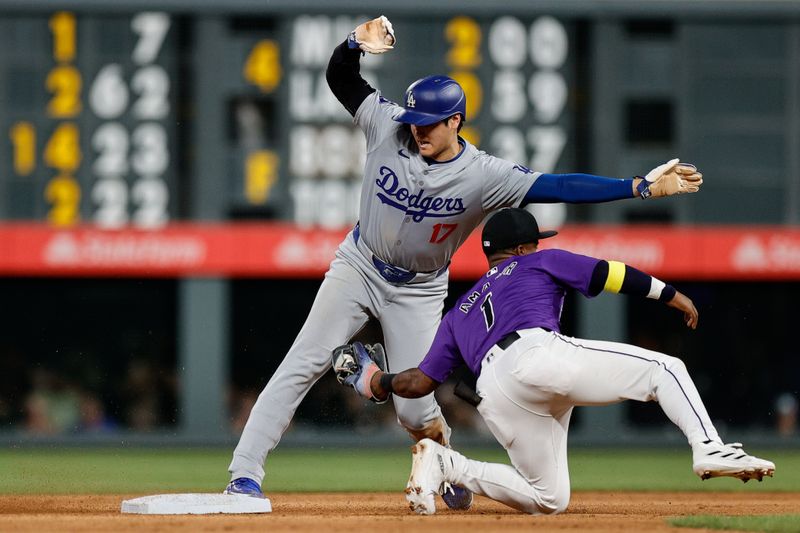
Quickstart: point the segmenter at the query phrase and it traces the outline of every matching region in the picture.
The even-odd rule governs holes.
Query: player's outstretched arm
[[[699,317],[698,312],[691,300],[673,287],[654,277],[621,262],[600,260],[594,268],[587,292],[589,296],[594,296],[603,291],[617,293],[636,295],[658,300],[683,312],[685,321],[688,327],[696,329]]]
[[[635,188],[634,179],[621,179],[585,174],[572,173],[574,174],[541,174],[536,180],[526,194],[521,205],[531,203],[598,203],[630,198],[634,198]]]
[[[346,40],[334,49],[326,71],[326,78],[330,88],[334,94],[353,117],[361,104],[375,89],[368,84],[360,74],[360,57],[364,52],[377,53],[382,53],[392,49],[396,38],[390,21],[382,16],[357,26],[351,33]]]
[[[352,387],[364,398],[369,399],[377,403],[384,403],[392,393],[405,398],[416,398],[424,396],[435,390],[441,384],[428,376],[418,368],[412,368],[398,374],[390,374],[386,372],[387,367],[385,354],[381,343],[366,346],[358,342],[340,346],[333,350],[331,360],[333,370],[337,380],[340,384]]]
[[[404,398],[418,398],[426,395],[434,391],[440,384],[428,376],[418,368],[412,368],[397,374],[391,374],[383,372],[377,372],[371,376],[370,383],[371,392],[374,397],[379,400],[387,399],[389,395],[393,393]]]
[[[636,197],[640,197],[644,199],[698,192],[702,182],[702,175],[694,165],[674,159],[655,168],[642,177],[622,179],[578,173],[566,174],[541,174],[533,184],[523,200],[523,205],[529,203],[552,203],[556,202],[577,203],[598,203]]]

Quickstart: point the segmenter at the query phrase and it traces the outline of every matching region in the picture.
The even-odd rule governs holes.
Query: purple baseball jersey
[[[464,362],[477,377],[480,373],[482,360],[490,348],[508,333],[523,329],[540,327],[559,332],[561,312],[566,291],[574,288],[589,298],[588,289],[594,268],[601,260],[561,250],[550,249],[523,256],[515,256],[492,268],[466,293],[455,304],[442,320],[432,345],[419,367],[426,375],[439,382],[443,382],[455,368]]]

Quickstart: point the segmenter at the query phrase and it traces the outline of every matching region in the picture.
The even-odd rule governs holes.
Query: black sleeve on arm
[[[607,261],[601,260],[594,268],[587,292],[593,297],[599,295],[603,290],[608,276],[609,266]]]
[[[326,78],[329,86],[334,94],[353,117],[361,104],[369,95],[376,91],[360,76],[360,49],[350,49],[346,40],[336,47],[330,59],[326,72]]]
[[[626,274],[621,288],[619,292],[625,294],[632,294],[657,299],[663,302],[669,302],[675,295],[676,289],[670,285],[664,284],[659,295],[649,295],[653,280],[662,283],[648,274],[630,266],[626,265]]]
[[[635,268],[616,261],[612,261],[615,267],[620,267],[624,270],[615,269],[612,273],[612,268],[608,261],[601,260],[594,268],[588,289],[588,295],[595,296],[605,290],[611,292],[657,299],[664,302],[669,302],[674,296],[677,290],[670,286]],[[663,287],[657,293],[659,284]],[[615,279],[609,281],[609,276]]]
[[[649,293],[651,285],[651,276],[629,265],[625,265],[625,276],[621,287],[618,293],[645,297]]]

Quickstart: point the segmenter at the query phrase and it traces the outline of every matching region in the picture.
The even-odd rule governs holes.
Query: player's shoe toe
[[[266,498],[261,489],[260,485],[255,481],[246,477],[243,477],[232,480],[223,492],[223,494],[236,495],[243,495],[258,498]]]
[[[450,487],[446,480],[444,455],[447,451],[444,447],[430,439],[423,439],[411,447],[412,455],[412,468],[405,492],[410,509],[419,514],[430,515],[436,513],[435,495],[444,493],[445,489]]]
[[[713,442],[706,442],[695,446],[693,450],[693,471],[704,480],[716,477],[734,477],[746,482],[752,479],[762,480],[764,476],[773,477],[775,466],[773,462],[747,454],[740,443],[725,444]]]

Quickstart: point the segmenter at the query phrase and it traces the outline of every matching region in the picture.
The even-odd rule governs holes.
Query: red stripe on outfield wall
[[[318,278],[326,272],[337,246],[349,231],[307,230],[283,223],[175,224],[156,231],[133,230],[100,230],[92,226],[58,229],[42,224],[8,223],[0,225],[0,276],[146,276],[169,277],[192,276]],[[711,280],[800,280],[800,228],[777,226],[599,226],[572,225],[561,229],[558,236],[542,242],[542,247],[556,247],[591,256],[622,261],[660,277],[671,279]],[[479,232],[475,232],[453,259],[451,279],[473,279],[484,273],[486,265],[480,249]]]

